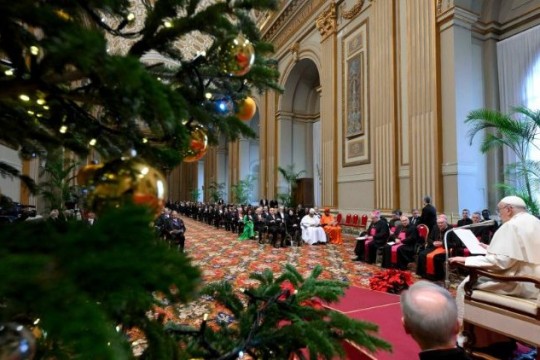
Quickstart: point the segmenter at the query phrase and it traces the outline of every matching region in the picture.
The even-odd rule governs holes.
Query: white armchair
[[[540,278],[522,276],[518,277],[502,276],[477,268],[468,267],[470,279],[465,288],[464,327],[469,336],[469,346],[474,345],[474,339],[469,335],[474,333],[474,327],[480,327],[498,333],[540,348],[540,299],[526,299],[475,289],[474,286],[480,276],[487,277],[500,282],[530,282],[540,289]],[[540,355],[535,358],[540,360]]]

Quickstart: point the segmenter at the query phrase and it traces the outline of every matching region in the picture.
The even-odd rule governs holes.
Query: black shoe
[[[357,261],[358,262],[362,261],[362,259],[358,257],[350,259],[353,261]]]

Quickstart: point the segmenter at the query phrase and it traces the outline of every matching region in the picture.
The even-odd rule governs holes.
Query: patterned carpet
[[[248,277],[249,273],[256,271],[262,271],[268,268],[275,273],[280,273],[283,266],[288,263],[296,267],[301,274],[308,275],[316,265],[321,264],[325,270],[320,278],[340,280],[356,286],[369,288],[369,279],[372,273],[379,271],[379,267],[353,261],[355,240],[353,236],[344,236],[344,245],[306,245],[298,247],[274,248],[268,244],[262,245],[254,240],[239,241],[236,234],[204,224],[189,218],[183,218],[187,226],[186,239],[186,254],[192,259],[193,263],[202,269],[204,282],[209,282],[224,279],[233,283],[235,287],[245,287],[252,285]]]
[[[369,288],[369,277],[381,269],[376,266],[352,261],[355,241],[352,235],[344,235],[344,245],[307,245],[282,248],[274,248],[269,244],[260,245],[256,240],[239,241],[236,234],[184,217],[184,221],[187,229],[186,233],[185,252],[195,265],[201,269],[204,283],[226,280],[232,283],[235,288],[245,288],[258,283],[248,278],[250,273],[271,269],[275,274],[279,274],[287,263],[292,264],[304,276],[308,276],[316,265],[323,265],[324,271],[319,278],[340,280],[359,287]],[[156,309],[155,316],[161,314],[166,316],[164,320],[187,325],[198,326],[207,313],[209,321],[225,322],[229,323],[233,321],[231,315],[210,299],[203,297],[188,304],[162,304],[162,307]]]

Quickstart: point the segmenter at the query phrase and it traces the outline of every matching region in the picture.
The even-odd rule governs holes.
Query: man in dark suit
[[[281,219],[276,216],[275,212],[276,212],[275,208],[269,208],[269,214],[266,218],[266,225],[268,228],[268,232],[272,237],[272,244],[274,247],[278,247],[277,242],[277,235],[279,234],[281,237],[281,245],[284,246],[285,234],[285,229],[281,227],[281,223],[282,223]]]
[[[430,230],[436,225],[437,219],[437,214],[436,209],[431,203],[431,199],[429,196],[425,196],[424,199],[424,207],[423,207],[420,219],[420,223],[427,225]]]
[[[472,219],[470,217],[470,211],[467,209],[463,209],[462,212],[462,217],[457,223],[457,227],[459,227],[471,224],[473,223]]]
[[[167,226],[167,230],[170,237],[173,243],[177,244],[179,251],[182,252],[184,251],[185,239],[185,235],[186,228],[184,223],[182,219],[181,220],[176,210],[171,212],[171,217],[168,222]]]
[[[415,226],[419,224],[420,224],[420,214],[418,209],[415,208],[411,210],[412,217],[409,217],[409,221],[410,225],[414,225]]]

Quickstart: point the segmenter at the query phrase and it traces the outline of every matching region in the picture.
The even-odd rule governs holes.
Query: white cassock
[[[320,222],[319,217],[315,216],[311,216],[308,214],[303,217],[300,224],[302,229],[302,238],[305,243],[312,245],[318,242],[326,242],[326,234],[323,229],[323,228],[319,226]]]
[[[540,220],[526,212],[522,212],[515,215],[501,226],[495,233],[485,256],[471,256],[466,258],[465,265],[489,270],[496,274],[511,276],[517,276],[524,275],[540,277]],[[510,295],[523,298],[534,299],[539,298],[540,290],[530,283],[502,283],[484,278],[479,278],[476,288],[502,294]],[[469,280],[468,276],[459,286],[456,296],[458,308],[458,316],[461,322],[463,318],[464,296],[464,284]]]

